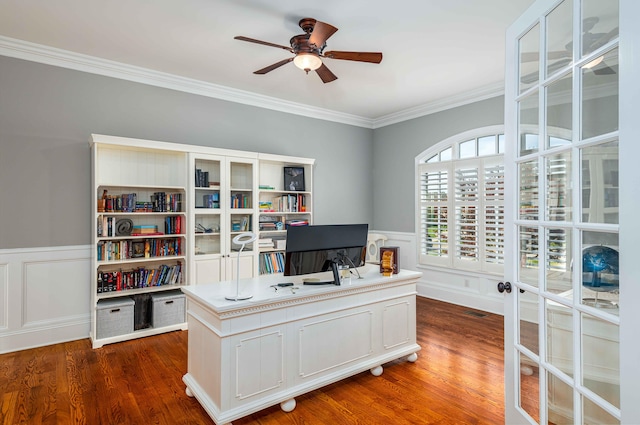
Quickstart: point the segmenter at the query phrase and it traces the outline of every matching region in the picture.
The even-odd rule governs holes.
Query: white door
[[[505,423],[576,424],[599,424],[640,423],[639,366],[640,319],[640,271],[634,271],[633,257],[639,258],[640,229],[634,211],[640,211],[640,177],[633,167],[640,168],[639,117],[633,117],[639,102],[637,81],[639,66],[633,64],[637,29],[632,17],[640,17],[638,0],[538,0],[507,30],[507,63],[505,94],[505,132],[507,139],[505,181],[515,183],[506,188],[506,236],[505,281],[499,289],[505,290]]]

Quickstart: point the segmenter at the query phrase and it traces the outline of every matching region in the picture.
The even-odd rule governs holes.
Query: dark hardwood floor
[[[417,362],[395,361],[384,365],[384,372],[379,378],[365,372],[296,398],[297,406],[293,412],[285,413],[275,406],[235,421],[233,425],[248,424],[376,424],[504,424],[503,387],[503,317],[419,297],[417,305],[417,339],[422,348]],[[211,420],[195,399],[187,397],[181,379],[186,371],[188,331],[177,332],[110,345],[93,350],[88,339],[0,355],[0,423],[5,424],[213,424]]]

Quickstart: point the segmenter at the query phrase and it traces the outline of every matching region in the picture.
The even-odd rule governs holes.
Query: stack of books
[[[154,235],[158,235],[162,233],[159,233],[156,225],[134,225],[132,231],[131,235],[133,236]]]
[[[258,245],[260,250],[267,249],[273,249],[274,247],[274,243],[272,239],[270,238],[262,238],[258,239]]]

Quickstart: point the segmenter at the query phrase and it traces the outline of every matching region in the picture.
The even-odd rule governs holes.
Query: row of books
[[[135,225],[131,224],[131,220],[125,219],[119,219],[115,217],[102,216],[97,219],[97,237],[136,236],[144,236],[170,234],[181,234],[183,225],[183,216],[171,216],[165,217],[164,224],[164,232],[159,231],[157,225],[145,224],[141,224]],[[124,226],[120,221],[125,221]]]
[[[98,200],[98,212],[182,212],[182,193],[177,193],[155,192],[150,197],[150,201],[142,201],[137,199],[137,193],[129,193],[118,195],[108,195],[105,193],[102,198]]]
[[[270,253],[264,253],[260,254],[259,261],[259,270],[260,274],[267,274],[280,273],[284,272],[284,268],[285,258],[284,253],[280,252],[272,252]]]
[[[181,234],[183,225],[182,220],[183,222],[183,216],[169,216],[165,218],[164,227],[165,234]],[[134,227],[134,233],[135,231],[135,225]]]
[[[120,291],[150,287],[166,285],[182,284],[182,266],[179,261],[176,265],[162,265],[155,269],[140,268],[129,271],[121,271],[99,272],[97,278],[97,293]]]
[[[273,198],[272,203],[265,202],[260,205],[264,205],[266,209],[260,208],[262,212],[306,212],[306,199],[304,194],[288,194]]]
[[[231,208],[252,208],[251,201],[251,197],[245,194],[240,193],[236,193],[231,196],[231,200],[230,205]]]
[[[182,249],[182,242],[181,238],[159,238],[157,239],[123,240],[119,241],[99,241],[97,245],[97,261],[110,261],[143,258],[173,256],[181,255]]]
[[[216,193],[208,194],[203,195],[203,203],[202,208],[208,208],[210,209],[215,208],[219,208],[219,194],[217,191]]]
[[[202,169],[196,168],[195,171],[195,186],[198,187],[209,187],[209,172],[207,171],[203,171]]]

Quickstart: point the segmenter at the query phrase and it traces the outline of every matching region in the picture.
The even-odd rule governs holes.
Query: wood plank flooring
[[[294,424],[298,425],[321,424],[370,425],[391,424],[504,424],[503,387],[503,317],[484,313],[466,308],[418,297],[417,308],[417,339],[422,348],[417,362],[395,361],[384,365],[384,373],[377,378],[366,372],[298,397],[296,410],[286,414],[276,405],[235,421],[233,425],[250,424]],[[188,331],[178,331],[161,335],[110,345],[93,350],[88,339],[0,355],[0,424],[141,424],[214,424],[195,399],[187,397],[181,379],[186,371]]]

